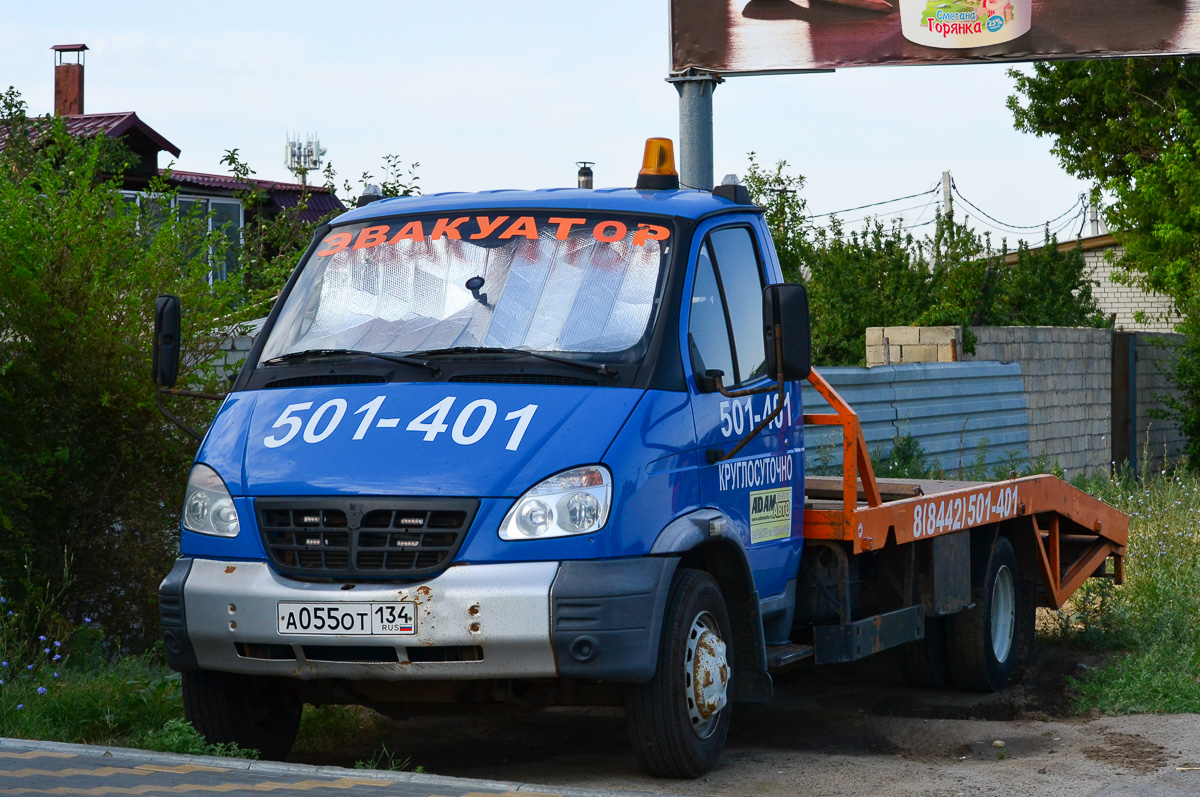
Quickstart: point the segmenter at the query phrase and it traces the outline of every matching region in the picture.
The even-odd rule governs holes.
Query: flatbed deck
[[[1089,576],[1110,575],[1121,584],[1130,521],[1127,516],[1096,498],[1049,474],[991,482],[946,480],[875,479],[857,414],[814,369],[808,379],[835,411],[831,414],[804,415],[805,424],[841,426],[843,430],[844,460],[842,477],[806,477],[804,523],[806,539],[848,542],[852,553],[878,550],[889,544],[901,545],[966,530],[1016,524],[1024,525],[1037,544],[1043,605],[1059,609]],[[1111,574],[1106,570],[1109,557],[1114,562]]]

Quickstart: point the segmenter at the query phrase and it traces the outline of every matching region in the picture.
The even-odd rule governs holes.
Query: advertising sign
[[[1040,60],[1067,58],[1200,53],[1200,0],[922,0],[671,0],[672,72],[694,68],[726,74],[800,71],[886,64],[935,64]]]

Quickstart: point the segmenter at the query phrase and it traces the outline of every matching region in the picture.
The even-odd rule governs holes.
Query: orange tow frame
[[[804,538],[847,542],[855,554],[882,548],[889,542],[904,544],[940,535],[1000,523],[1026,523],[1035,539],[1046,605],[1059,609],[1087,578],[1098,572],[1110,555],[1114,560],[1113,577],[1121,584],[1130,518],[1114,508],[1055,477],[1042,475],[991,483],[971,482],[912,482],[912,488],[930,487],[934,490],[884,502],[856,412],[814,368],[808,380],[833,409],[831,414],[803,414],[804,425],[842,426],[843,462],[840,500],[831,508],[805,500]]]

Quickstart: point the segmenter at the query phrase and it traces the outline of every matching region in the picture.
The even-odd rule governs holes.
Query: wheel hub
[[[693,729],[702,738],[708,736],[715,726],[715,719],[727,703],[727,689],[731,674],[726,645],[720,637],[715,620],[707,613],[702,613],[695,618],[690,629],[685,657],[685,685],[689,718]]]
[[[1007,567],[1002,567],[998,572],[994,582],[991,604],[991,626],[993,653],[997,661],[1002,662],[1006,661],[1011,651],[1014,634],[1015,619],[1016,589],[1012,574]]]

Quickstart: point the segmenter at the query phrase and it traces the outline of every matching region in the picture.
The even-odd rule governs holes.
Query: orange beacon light
[[[636,188],[643,190],[665,190],[678,189],[680,186],[678,173],[675,168],[673,145],[671,138],[647,138],[644,152],[642,168],[637,177]]]

